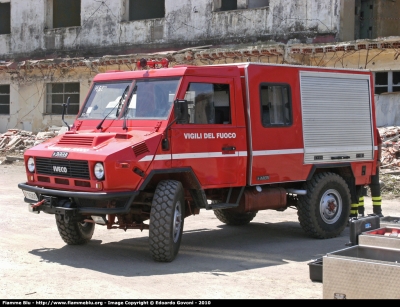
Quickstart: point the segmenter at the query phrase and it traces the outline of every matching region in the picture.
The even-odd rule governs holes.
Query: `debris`
[[[23,161],[24,159],[23,157],[11,156],[6,156],[6,160],[9,161]]]
[[[396,126],[390,126],[388,127],[384,127],[378,128],[381,136],[382,142],[381,168],[382,170],[386,171],[400,171],[400,127]]]
[[[6,132],[0,135],[0,154],[4,155],[5,154],[23,155],[24,151],[48,139],[56,136],[59,132],[60,128],[57,129],[53,128],[48,132],[40,132],[36,134],[36,135],[29,131],[22,130],[16,129],[10,129]]]

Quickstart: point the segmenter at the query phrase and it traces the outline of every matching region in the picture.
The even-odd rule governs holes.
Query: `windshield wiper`
[[[123,101],[124,101],[124,97],[125,95],[128,91],[130,86],[128,85],[125,89],[119,101],[111,110],[103,119],[97,126],[96,129],[102,129],[102,125],[107,117],[112,113],[116,106],[118,106],[117,110],[116,117],[118,117],[119,111]]]
[[[123,130],[127,130],[127,115],[129,110],[129,106],[132,99],[134,93],[135,94],[137,90],[137,88],[136,81],[133,82],[134,86],[132,91],[131,98],[126,104],[124,111],[123,118],[124,119],[123,124]]]

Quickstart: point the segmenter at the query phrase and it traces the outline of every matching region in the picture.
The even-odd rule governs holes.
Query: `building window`
[[[11,26],[10,19],[11,11],[10,2],[6,3],[0,3],[0,35],[3,34],[10,34],[11,32]]]
[[[251,9],[269,6],[269,0],[214,0],[214,11],[225,11],[241,9]]]
[[[248,4],[247,8],[251,9],[256,8],[264,7],[269,6],[269,0],[248,0]]]
[[[237,4],[237,0],[221,0],[221,6],[220,10],[223,11],[232,10],[236,10],[238,8]]]
[[[260,88],[261,116],[262,125],[265,127],[278,126],[288,126],[292,124],[291,107],[291,100],[290,89],[289,85],[275,84],[261,84]]]
[[[3,115],[9,115],[10,113],[10,85],[0,85],[0,114]]]
[[[81,25],[81,0],[67,0],[69,1],[61,0],[53,0],[52,4],[52,20],[53,28],[72,27]]]
[[[194,124],[231,124],[230,95],[229,84],[198,83],[190,83],[186,93],[185,98],[188,102],[189,123]]]
[[[387,72],[376,72],[374,73],[375,83],[375,94],[379,94],[389,92],[400,92],[400,71],[389,71]]]
[[[79,101],[80,83],[54,83],[50,84],[47,84],[47,88],[46,109],[45,114],[62,114],[62,104],[67,102],[68,97],[70,97],[70,101],[68,109],[66,114],[74,115],[78,114],[79,108]]]
[[[129,9],[128,7],[129,15],[129,20],[131,21],[148,19],[163,18],[165,17],[165,0],[129,0]]]

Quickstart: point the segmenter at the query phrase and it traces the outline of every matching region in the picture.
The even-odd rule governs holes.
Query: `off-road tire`
[[[62,217],[61,219],[57,213],[56,216],[56,222],[59,233],[64,242],[70,245],[79,245],[84,244],[90,241],[93,235],[95,227],[94,223],[70,221],[67,224]]]
[[[228,225],[235,226],[240,226],[245,225],[249,223],[253,220],[257,213],[257,211],[255,212],[244,212],[244,213],[232,211],[231,209],[215,209],[214,212],[215,216],[222,222]]]
[[[340,176],[334,173],[328,172],[315,174],[312,179],[304,184],[303,188],[307,190],[307,195],[298,195],[298,219],[303,230],[311,237],[322,239],[326,239],[336,237],[341,234],[347,224],[350,213],[351,199],[349,187],[344,179]]]
[[[182,185],[179,181],[171,180],[163,180],[158,183],[154,195],[150,214],[149,233],[150,252],[154,260],[160,262],[170,262],[174,260],[178,252],[180,247],[184,222],[185,210],[184,193]]]

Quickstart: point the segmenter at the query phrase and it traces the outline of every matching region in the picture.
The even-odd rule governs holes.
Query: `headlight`
[[[30,157],[27,162],[27,167],[28,169],[32,174],[35,170],[35,162],[33,157]]]
[[[99,163],[96,163],[94,167],[94,171],[95,177],[99,180],[104,179],[104,167],[102,163],[98,162]]]

